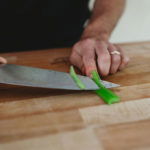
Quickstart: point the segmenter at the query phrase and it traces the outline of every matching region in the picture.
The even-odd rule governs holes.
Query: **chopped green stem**
[[[99,75],[97,71],[93,71],[92,74],[92,78],[94,82],[99,86],[97,87],[104,87],[104,86],[101,82],[100,76]]]
[[[86,87],[85,86],[79,78],[74,70],[74,67],[72,65],[70,68],[70,74],[72,78],[80,89],[85,89]]]
[[[114,93],[110,90],[106,88],[105,87],[101,82],[101,80],[97,71],[93,71],[92,74],[92,78],[95,83],[100,87],[100,89],[95,91],[97,95],[103,99],[107,104],[112,104],[120,101],[120,97],[119,97]]]

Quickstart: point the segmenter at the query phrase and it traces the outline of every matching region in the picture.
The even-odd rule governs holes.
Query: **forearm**
[[[91,18],[90,18],[89,22],[82,35],[81,39],[91,37],[104,40],[108,40],[111,33],[117,23],[123,12],[125,5],[125,1],[127,0],[96,0],[94,6]]]

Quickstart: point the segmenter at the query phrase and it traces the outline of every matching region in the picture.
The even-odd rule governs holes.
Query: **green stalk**
[[[94,82],[98,85],[99,88],[100,86],[100,89],[96,90],[95,93],[104,100],[104,102],[108,104],[112,104],[120,101],[120,98],[114,93],[110,90],[106,88],[105,87],[102,83],[98,73],[97,71],[93,71],[92,74],[92,78]],[[79,88],[84,90],[86,88],[85,86],[79,78],[74,70],[73,66],[71,66],[70,69],[70,74],[72,78],[75,82]]]
[[[100,87],[100,89],[95,91],[98,96],[102,98],[105,102],[105,103],[110,104],[112,104],[120,101],[120,97],[118,96],[110,90],[106,88],[105,87],[101,82],[101,80],[97,71],[93,71],[92,74],[92,78],[95,83]]]
[[[84,84],[82,82],[77,75],[74,70],[74,67],[72,65],[70,68],[70,74],[72,78],[75,82],[79,88],[84,90],[86,88]]]

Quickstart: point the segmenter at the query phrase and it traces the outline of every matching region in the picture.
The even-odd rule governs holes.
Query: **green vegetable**
[[[95,91],[97,95],[103,99],[107,104],[112,104],[120,101],[120,97],[119,97],[114,93],[110,90],[106,88],[105,87],[101,82],[101,80],[97,71],[93,71],[92,74],[92,78],[95,83],[100,87],[100,89]]]
[[[97,71],[92,71],[92,79],[98,86],[99,87],[101,88],[105,86],[101,83],[101,81],[100,77]]]
[[[74,67],[72,65],[70,68],[70,74],[72,78],[80,89],[85,89],[85,86],[79,78],[74,70]]]
[[[110,90],[106,88],[105,87],[102,83],[98,73],[97,71],[93,71],[92,74],[92,78],[95,83],[101,88],[95,91],[95,93],[100,97],[108,104],[112,104],[120,101],[120,98],[114,93]],[[79,78],[74,70],[73,66],[71,66],[70,69],[70,74],[72,78],[80,89],[84,89],[86,88],[85,86]]]

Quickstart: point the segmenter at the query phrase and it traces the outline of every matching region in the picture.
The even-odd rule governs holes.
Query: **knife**
[[[81,89],[77,87],[76,83],[74,81],[71,77],[69,73],[60,72],[51,70],[36,68],[24,66],[17,65],[11,64],[0,65],[0,83],[7,84],[24,86],[33,87],[48,88],[55,89],[74,90],[81,90]],[[84,90],[96,90],[100,88],[88,77],[79,75],[80,80],[83,82],[86,87]],[[120,85],[105,81],[102,81],[102,82],[106,88],[118,87]]]

